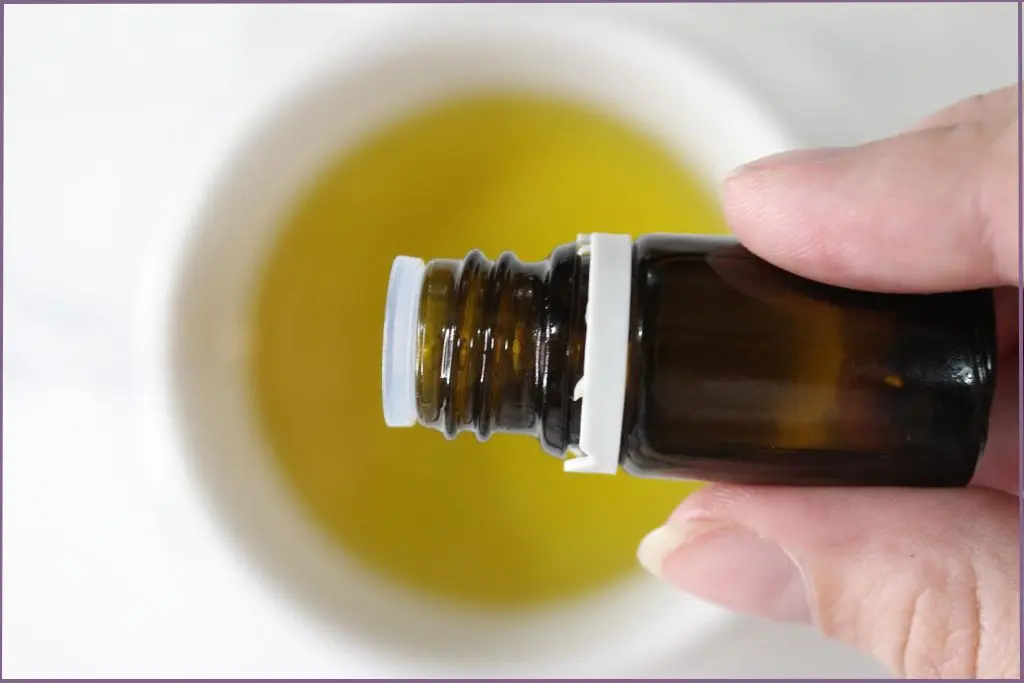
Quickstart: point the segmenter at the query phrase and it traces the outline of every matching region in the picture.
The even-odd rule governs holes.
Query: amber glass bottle
[[[612,473],[620,467],[632,475],[779,485],[961,486],[969,482],[986,439],[994,383],[995,326],[992,290],[920,295],[867,293],[815,283],[776,268],[727,238],[657,234],[632,241],[623,236],[596,235],[554,250],[547,262],[524,264],[507,252],[492,263],[475,251],[461,261],[421,261],[400,256],[392,270],[385,329],[383,379],[385,418],[391,426],[427,425],[451,437],[468,430],[482,439],[497,431],[536,435],[547,452],[567,459],[566,470]]]

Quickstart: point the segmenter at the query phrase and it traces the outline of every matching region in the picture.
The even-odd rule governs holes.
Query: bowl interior
[[[724,622],[722,613],[642,577],[620,582],[594,597],[509,619],[462,610],[412,594],[364,570],[309,524],[272,465],[256,424],[246,373],[249,315],[259,269],[290,203],[325,163],[375,130],[420,107],[481,89],[523,91],[579,100],[632,123],[687,160],[710,186],[735,165],[788,147],[787,137],[725,77],[682,49],[597,23],[476,22],[465,28],[452,21],[425,24],[369,46],[362,54],[332,65],[283,98],[281,106],[239,148],[222,171],[191,233],[176,280],[171,325],[173,336],[171,367],[175,408],[192,457],[192,468],[216,507],[222,526],[280,589],[306,603],[322,621],[392,658],[401,644],[401,661],[438,674],[462,672],[479,660],[501,675],[630,674],[634,664],[671,648],[696,644]]]

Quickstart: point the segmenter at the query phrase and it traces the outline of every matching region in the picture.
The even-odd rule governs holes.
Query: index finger
[[[944,291],[1017,284],[1019,244],[1016,118],[1003,117],[911,132],[857,147],[789,153],[759,161],[741,169],[724,182],[723,194],[726,219],[741,242],[754,253],[784,269],[826,283],[872,291],[917,292]]]

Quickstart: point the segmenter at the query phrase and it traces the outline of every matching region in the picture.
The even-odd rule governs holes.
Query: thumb
[[[1019,510],[1017,497],[988,490],[792,489],[715,485],[689,497],[665,526],[651,533],[640,546],[639,557],[646,568],[680,588],[729,608],[778,620],[815,624],[826,634],[876,657],[898,675],[914,678],[1020,678],[1020,638]]]

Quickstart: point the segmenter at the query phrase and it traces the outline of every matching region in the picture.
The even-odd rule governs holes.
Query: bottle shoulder
[[[726,249],[743,249],[735,237],[728,235],[653,233],[638,237],[634,243],[634,252],[637,258],[641,260],[676,254],[682,255],[704,254]]]

